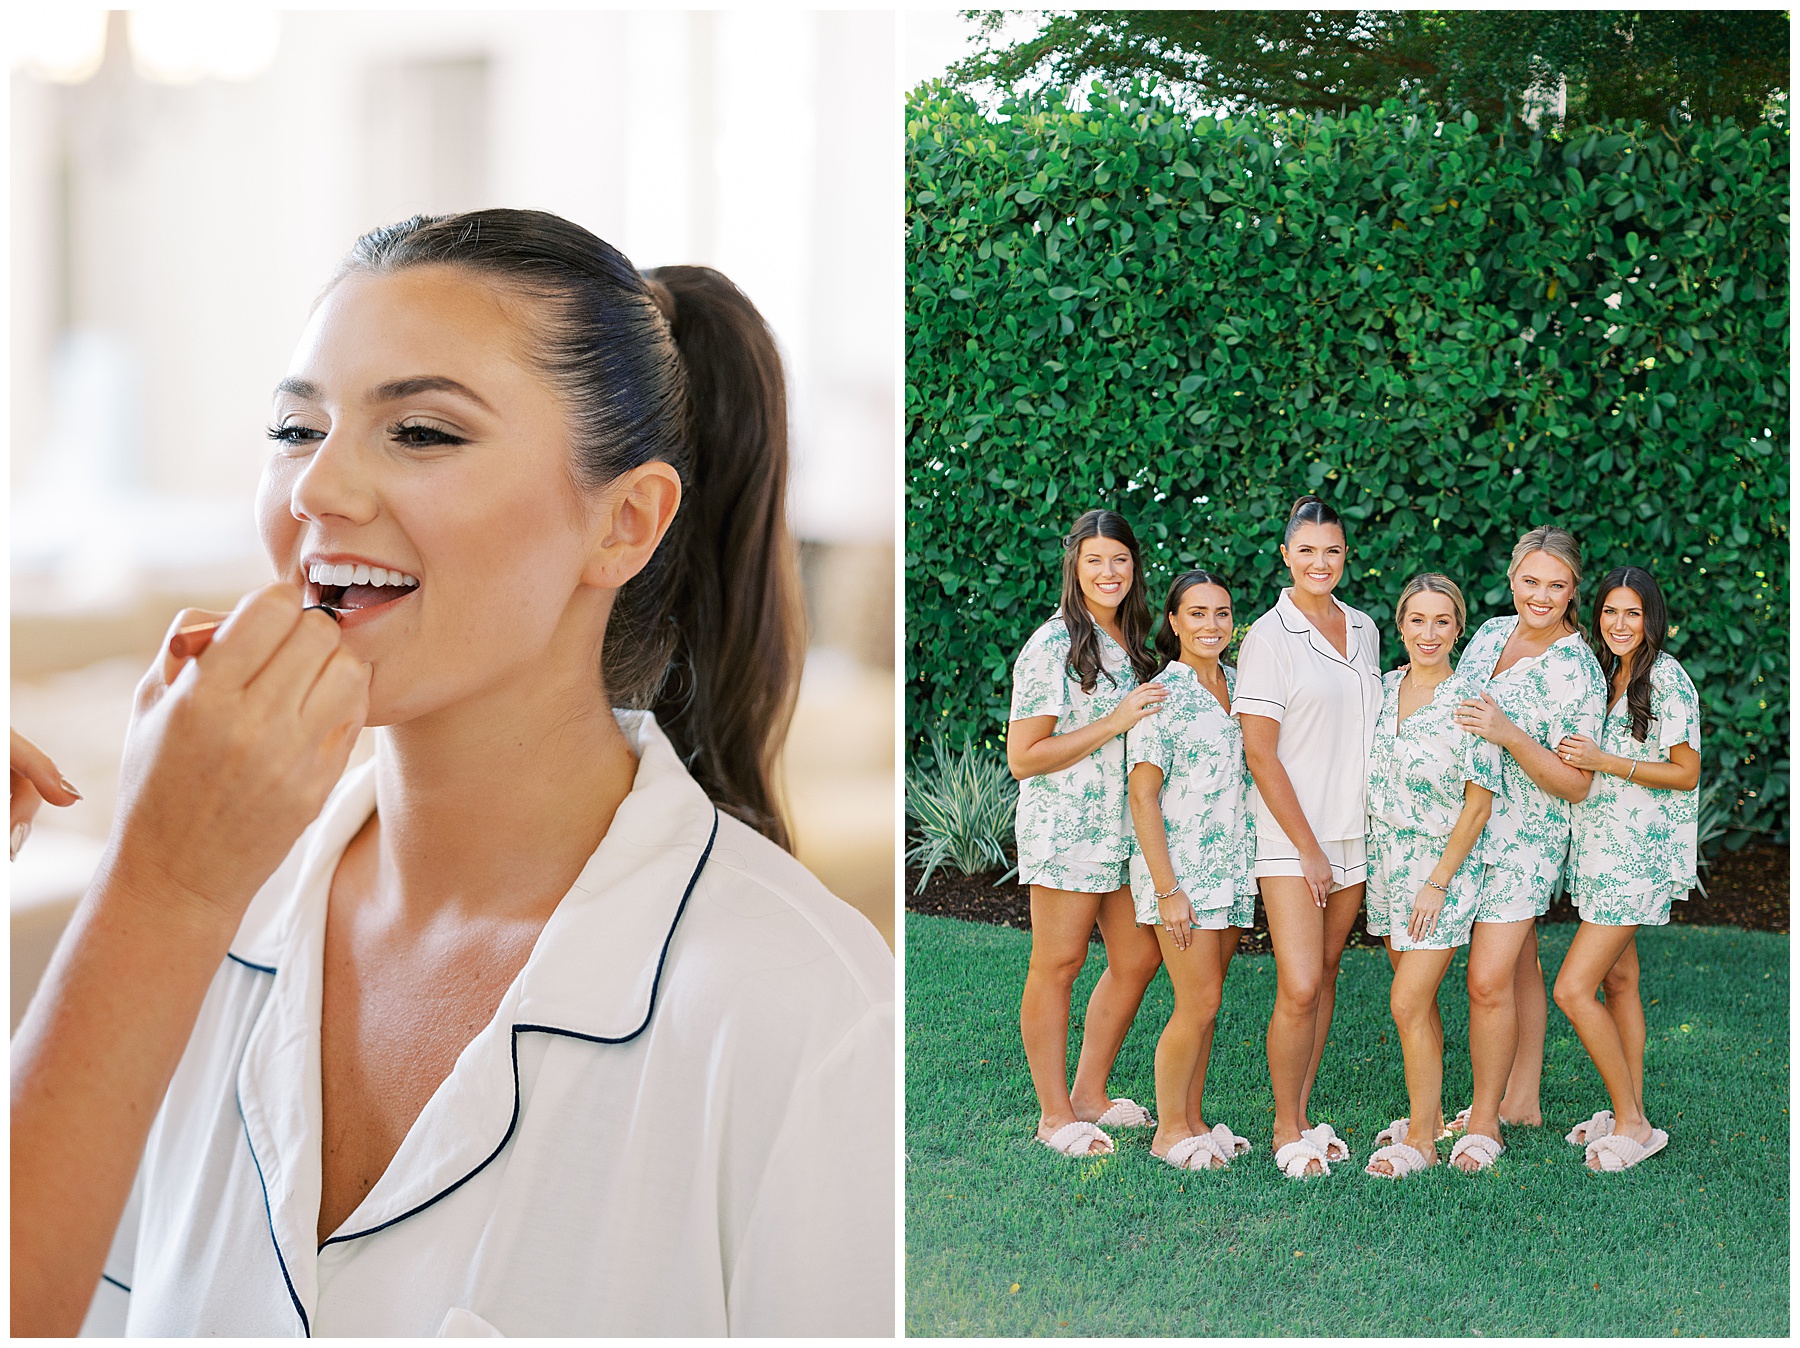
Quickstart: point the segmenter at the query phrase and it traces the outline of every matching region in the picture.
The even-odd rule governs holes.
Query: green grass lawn
[[[1374,1133],[1406,1108],[1401,1056],[1387,1009],[1388,967],[1381,951],[1348,950],[1312,1113],[1348,1139],[1354,1157],[1326,1178],[1297,1183],[1279,1175],[1266,1151],[1273,1112],[1263,1042],[1275,986],[1272,956],[1241,957],[1230,968],[1208,1082],[1208,1122],[1225,1121],[1258,1148],[1225,1172],[1179,1173],[1149,1155],[1149,1130],[1116,1131],[1117,1155],[1092,1161],[1062,1159],[1032,1141],[1036,1112],[1016,1024],[1030,937],[1013,930],[909,914],[906,929],[907,1332],[922,1335],[1384,1335],[1785,1336],[1788,1331],[1788,938],[1727,928],[1667,927],[1639,934],[1649,1032],[1646,1103],[1653,1122],[1670,1132],[1670,1147],[1631,1172],[1595,1177],[1561,1134],[1608,1102],[1569,1022],[1552,1005],[1543,1091],[1544,1129],[1507,1129],[1507,1151],[1491,1171],[1471,1178],[1444,1166],[1396,1184],[1363,1174]],[[1166,977],[1156,978],[1111,1079],[1114,1094],[1153,1103],[1153,1047],[1172,1001]],[[1466,957],[1459,956],[1444,984],[1447,1115],[1468,1099]],[[1575,927],[1543,927],[1543,961],[1551,979]],[[1104,960],[1097,946],[1076,989],[1076,1020]]]

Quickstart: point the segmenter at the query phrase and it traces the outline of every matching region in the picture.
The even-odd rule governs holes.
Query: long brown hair
[[[1102,674],[1113,684],[1113,676],[1102,668],[1098,629],[1086,605],[1078,580],[1078,564],[1082,543],[1099,536],[1125,544],[1132,559],[1132,580],[1117,610],[1124,649],[1140,683],[1152,679],[1161,667],[1147,640],[1151,623],[1139,547],[1135,535],[1123,516],[1114,511],[1097,509],[1082,513],[1064,541],[1063,579],[1060,611],[1072,640],[1066,667],[1085,693],[1091,694]]]
[[[1622,566],[1610,571],[1601,581],[1594,604],[1590,641],[1604,677],[1608,704],[1612,702],[1613,680],[1620,661],[1604,639],[1602,612],[1609,594],[1617,588],[1628,588],[1639,596],[1643,612],[1642,642],[1633,653],[1625,696],[1634,740],[1645,742],[1651,713],[1651,672],[1668,638],[1666,603],[1652,574],[1638,566]]]
[[[535,361],[568,406],[576,479],[591,490],[648,461],[666,462],[681,476],[682,507],[648,565],[618,591],[603,644],[601,679],[612,705],[650,709],[693,776],[715,803],[785,848],[791,843],[773,781],[774,762],[791,719],[805,647],[795,548],[784,519],[788,458],[784,380],[772,335],[751,302],[724,275],[704,267],[667,267],[641,275],[619,251],[569,220],[539,211],[485,210],[442,217],[420,216],[370,232],[357,242],[342,270],[387,273],[425,264],[464,267],[526,299],[531,305]]]

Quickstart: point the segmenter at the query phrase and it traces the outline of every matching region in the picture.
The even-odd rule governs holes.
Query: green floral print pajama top
[[[1415,899],[1442,858],[1465,801],[1465,784],[1471,781],[1497,794],[1501,788],[1503,750],[1457,727],[1452,715],[1460,702],[1480,691],[1454,673],[1435,686],[1430,700],[1399,721],[1399,691],[1406,672],[1396,669],[1383,676],[1383,698],[1370,754],[1367,904],[1367,928],[1372,934],[1387,936],[1395,950],[1447,950],[1468,944],[1480,897],[1480,840],[1451,878],[1435,928],[1416,943],[1407,931]]]
[[[1127,863],[1134,845],[1127,803],[1124,736],[1117,736],[1068,768],[1022,780],[1015,822],[1020,883],[1085,893],[1110,893],[1126,884]],[[1058,717],[1053,734],[1067,733],[1105,718],[1137,686],[1136,674],[1123,648],[1103,630],[1098,631],[1102,670],[1091,693],[1085,693],[1066,665],[1072,641],[1060,613],[1031,634],[1015,663],[1010,720],[1049,715]]]
[[[1497,677],[1491,674],[1520,619],[1510,615],[1491,619],[1478,630],[1456,667],[1472,698],[1483,691],[1492,694],[1508,718],[1538,743],[1553,751],[1564,736],[1579,733],[1599,740],[1605,689],[1597,661],[1579,633],[1565,636],[1539,655],[1521,660]],[[1571,804],[1539,789],[1510,753],[1501,752],[1501,784],[1479,846],[1483,870],[1476,922],[1513,922],[1546,913],[1568,858],[1571,835]]]
[[[1177,880],[1189,899],[1194,925],[1203,930],[1253,926],[1256,888],[1252,875],[1255,851],[1255,823],[1250,802],[1252,783],[1245,761],[1240,725],[1185,662],[1171,662],[1154,680],[1170,690],[1158,712],[1138,722],[1126,735],[1126,772],[1140,763],[1151,763],[1164,773],[1160,799],[1170,860]],[[1134,846],[1128,867],[1137,920],[1150,926],[1160,922],[1155,885],[1142,852]],[[1223,667],[1228,690],[1236,690],[1236,671]]]
[[[1668,923],[1672,901],[1685,899],[1696,883],[1698,792],[1658,789],[1608,773],[1596,773],[1588,797],[1573,809],[1572,892],[1582,920],[1603,925],[1662,925]],[[1665,762],[1673,745],[1685,743],[1700,751],[1700,712],[1697,691],[1679,661],[1662,651],[1651,668],[1651,716],[1643,743],[1634,740],[1628,703],[1622,695],[1606,712],[1598,742],[1603,752],[1642,762]]]

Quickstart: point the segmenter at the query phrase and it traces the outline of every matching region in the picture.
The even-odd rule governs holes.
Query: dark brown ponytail
[[[647,273],[673,297],[672,331],[687,370],[692,418],[692,492],[684,501],[679,582],[666,607],[678,644],[651,707],[694,774],[718,803],[786,848],[790,839],[774,797],[773,768],[792,717],[806,642],[795,548],[785,518],[788,458],[784,375],[772,335],[752,303],[723,274],[705,267],[673,266]]]
[[[595,489],[644,462],[665,461],[680,474],[684,496],[675,520],[647,566],[618,592],[603,647],[601,676],[613,705],[651,709],[689,770],[714,803],[786,848],[790,840],[773,784],[774,762],[791,719],[805,643],[795,553],[785,520],[787,453],[784,378],[772,337],[755,308],[724,276],[703,267],[664,267],[645,279],[620,252],[579,226],[543,211],[489,210],[444,217],[419,216],[360,238],[343,271],[391,272],[422,265],[465,266],[529,301],[533,311],[536,363],[567,404],[577,479]]]
[[[1347,534],[1341,517],[1334,507],[1316,495],[1308,493],[1296,499],[1290,511],[1290,515],[1284,529],[1284,545],[1291,542],[1294,534],[1300,526],[1311,524],[1336,527],[1347,538]]]

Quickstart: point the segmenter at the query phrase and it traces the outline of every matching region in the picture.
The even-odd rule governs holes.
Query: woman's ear
[[[651,461],[622,474],[604,488],[593,518],[593,545],[581,578],[589,585],[616,591],[643,569],[666,533],[679,506],[682,489],[677,471],[666,462]]]

